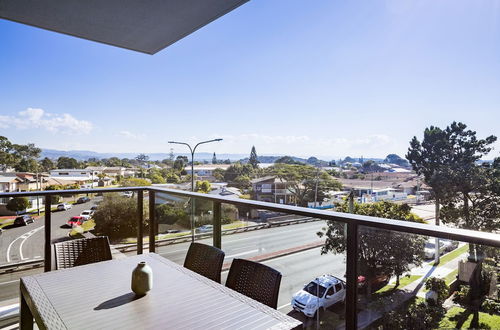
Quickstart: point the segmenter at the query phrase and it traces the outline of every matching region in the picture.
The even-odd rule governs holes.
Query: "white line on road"
[[[281,306],[277,308],[279,310],[291,305],[291,303],[287,303],[287,304]]]
[[[13,283],[18,282],[19,282],[19,279],[15,280],[13,280],[4,282],[0,282],[0,285],[4,285]]]
[[[37,232],[44,228],[44,226],[42,226],[33,230],[28,233],[28,236],[25,237],[21,243],[19,248],[20,252],[21,260],[25,260],[29,258],[24,258],[22,251],[23,246],[24,244],[27,240],[29,238]]]
[[[8,263],[11,262],[10,257],[10,250],[12,247],[12,246],[17,240],[22,239],[28,238],[33,231],[37,231],[45,227],[43,226],[42,226],[38,228],[22,235],[13,240],[9,245],[7,249],[6,258]],[[22,257],[22,253],[21,251],[21,255]]]
[[[233,258],[239,256],[248,254],[258,252],[259,250],[260,249],[256,249],[254,250],[248,251],[240,253],[227,256],[224,258]]]

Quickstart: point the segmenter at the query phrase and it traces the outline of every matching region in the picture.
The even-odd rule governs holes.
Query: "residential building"
[[[87,181],[93,181],[98,178],[99,171],[83,169],[58,169],[50,171],[50,177],[52,178],[59,179],[77,181],[75,182],[83,183]]]
[[[290,185],[285,181],[275,176],[267,176],[265,177],[259,178],[251,180],[252,186],[252,190],[254,194],[254,199],[260,201],[272,202],[276,203],[285,204],[295,204],[295,195],[291,190]]]
[[[206,180],[211,180],[215,179],[213,175],[215,169],[219,169],[226,170],[232,165],[228,164],[207,164],[205,165],[195,165],[193,168],[195,175],[199,178],[197,179]],[[191,167],[187,166],[185,169],[188,175],[192,174],[191,173]]]

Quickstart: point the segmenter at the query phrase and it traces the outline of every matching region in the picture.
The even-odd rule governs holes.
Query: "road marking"
[[[279,310],[291,305],[291,303],[287,303],[287,304],[281,306],[277,308]]]
[[[227,256],[224,258],[231,258],[239,256],[248,254],[256,252],[259,252],[259,249],[255,249],[255,250],[248,251],[240,253]]]
[[[18,282],[19,282],[19,279],[15,280],[13,280],[4,282],[0,282],[0,285],[4,285],[13,283]]]
[[[10,250],[15,242],[20,239],[25,239],[32,235],[28,235],[26,238],[26,235],[34,231],[33,229],[32,231],[23,234],[12,241],[9,245],[7,249],[6,258],[8,263],[11,262],[10,255]],[[44,228],[44,226],[41,226],[34,230],[36,231],[41,230],[39,229]],[[22,250],[21,252],[21,258],[22,256]]]
[[[20,252],[21,260],[25,260],[29,258],[24,258],[22,251],[23,246],[24,244],[27,240],[29,238],[37,232],[44,228],[44,226],[42,226],[30,231],[26,237],[25,237],[21,243],[19,248]]]

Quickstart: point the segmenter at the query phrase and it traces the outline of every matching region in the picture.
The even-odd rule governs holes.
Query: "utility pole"
[[[319,168],[317,169],[316,178],[315,188],[314,203],[314,208],[318,207],[317,206],[317,201],[318,187],[319,177],[320,169]]]
[[[168,143],[173,144],[179,144],[188,146],[189,149],[191,154],[191,190],[193,193],[195,189],[194,182],[194,156],[196,149],[199,145],[208,143],[213,142],[218,142],[224,140],[220,138],[216,139],[214,139],[200,142],[196,144],[193,149],[188,143],[182,142],[172,141],[168,141]],[[194,198],[191,198],[191,231],[192,241],[193,243],[195,238],[194,225],[195,227],[194,220]]]

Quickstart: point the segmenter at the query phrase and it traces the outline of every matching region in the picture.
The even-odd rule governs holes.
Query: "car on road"
[[[197,228],[196,229],[197,232],[199,233],[203,233],[212,232],[213,230],[213,225],[203,225]]]
[[[457,248],[460,242],[446,239],[440,239],[440,242],[442,242],[445,248],[445,251],[448,252],[449,252]]]
[[[0,237],[2,235],[4,230],[1,228],[0,229]]]
[[[314,317],[317,311],[320,310],[325,309],[339,302],[344,302],[346,295],[346,283],[342,280],[332,275],[322,275],[309,283],[302,289],[293,295],[291,302],[292,309],[302,313],[308,317]]]
[[[68,221],[67,224],[71,227],[79,226],[83,224],[86,220],[84,217],[78,216],[73,216],[75,217],[71,217]]]
[[[90,201],[90,198],[85,196],[78,198],[77,202],[75,203],[79,204],[82,204]]]
[[[435,240],[436,239],[432,238],[425,243],[424,250],[425,258],[430,259],[435,257],[436,249]],[[445,253],[446,247],[445,249],[445,244],[440,239],[439,244],[439,255],[441,255]]]
[[[124,192],[123,191],[122,196],[130,198],[133,197],[133,192],[131,191],[126,191],[128,192]]]
[[[57,205],[57,210],[59,211],[63,211],[68,210],[72,208],[72,205],[68,203],[62,203]]]
[[[97,210],[98,206],[97,205],[93,205],[90,210],[91,210],[95,212]]]
[[[80,215],[80,217],[82,217],[86,219],[87,220],[88,220],[93,216],[94,212],[91,210],[84,210]]]
[[[14,225],[19,226],[25,226],[29,224],[30,223],[34,223],[34,221],[35,221],[33,217],[28,215],[23,215],[15,218],[14,223]]]

